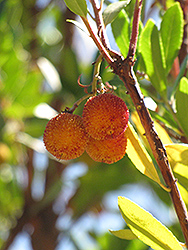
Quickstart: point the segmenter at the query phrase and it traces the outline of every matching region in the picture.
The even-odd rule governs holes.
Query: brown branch
[[[96,36],[91,27],[87,19],[83,17],[81,17],[85,25],[88,30],[89,33],[91,37],[95,43],[96,45],[99,50],[99,51],[108,63],[109,64],[111,65],[113,62],[113,60],[109,54],[109,53],[100,40],[98,36]]]
[[[170,195],[183,232],[186,243],[188,246],[188,220],[186,208],[184,203],[181,197],[178,189],[176,180],[173,174],[170,166],[168,161],[166,151],[158,135],[155,130],[154,125],[148,110],[145,106],[143,96],[142,94],[136,78],[133,71],[133,65],[132,58],[128,58],[124,60],[118,62],[118,65],[116,61],[115,61],[112,67],[114,69],[114,73],[118,75],[120,79],[124,82],[125,86],[128,91],[135,106],[143,127],[144,127],[146,137],[149,143],[154,156],[162,174],[164,180],[166,184],[171,190]]]
[[[135,8],[134,12],[133,21],[132,32],[130,42],[129,49],[127,57],[132,57],[133,59],[136,52],[137,43],[138,37],[139,25],[140,15],[142,7],[142,4],[143,0],[137,0],[135,4]]]
[[[113,70],[116,75],[123,81],[125,86],[129,93],[135,106],[143,127],[145,130],[145,134],[150,146],[156,161],[162,174],[164,180],[167,186],[171,189],[170,194],[177,215],[182,229],[187,246],[188,246],[188,218],[186,208],[184,203],[181,197],[177,186],[177,182],[173,174],[170,166],[168,160],[167,156],[166,151],[158,135],[155,130],[154,125],[148,110],[145,106],[143,96],[133,70],[134,61],[133,60],[136,50],[138,35],[138,31],[139,25],[140,15],[142,4],[142,0],[137,0],[135,6],[132,33],[128,55],[126,59],[113,52],[113,61],[106,52],[106,48],[100,43],[90,27],[86,21],[85,23],[91,36],[104,58],[109,64]],[[96,7],[93,4],[94,12]],[[91,1],[95,4],[95,0]],[[97,24],[99,27],[100,23]]]
[[[91,3],[94,11],[96,24],[98,29],[98,34],[102,43],[103,44],[105,48],[109,48],[109,45],[108,38],[105,31],[105,27],[102,16],[102,3],[103,1],[101,0],[101,2],[100,7],[97,7],[97,5],[96,0],[90,0]]]

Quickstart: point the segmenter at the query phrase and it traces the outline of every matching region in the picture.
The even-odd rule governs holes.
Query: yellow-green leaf
[[[130,240],[137,239],[137,236],[129,229],[121,229],[123,230],[112,231],[114,230],[109,230],[113,235],[121,239]]]
[[[177,175],[178,173],[178,179],[182,185],[186,188],[188,188],[188,144],[168,144],[170,145],[165,145],[166,150],[170,164],[173,170]]]
[[[163,188],[167,191],[169,191],[160,181],[160,179],[156,170],[153,164],[152,160],[150,156],[147,152],[145,148],[139,139],[137,134],[131,124],[129,122],[128,127],[126,130],[126,134],[128,139],[127,145],[127,149],[126,152],[128,156],[137,169],[142,173],[156,182]]]
[[[127,224],[134,234],[142,241],[147,245],[156,250],[182,250],[182,248],[180,244],[174,235],[160,222],[149,213],[128,199],[120,196],[119,198],[118,196],[118,202],[119,208],[124,219]]]
[[[182,185],[177,182],[177,183],[181,196],[187,207],[188,209],[188,190],[185,189]]]
[[[137,112],[132,112],[131,114],[131,118],[134,123],[139,134],[142,138],[142,140],[144,144],[147,148],[148,149],[150,150],[150,147],[148,142],[146,138],[147,137],[143,135],[145,132],[143,127],[141,123],[138,115]],[[158,122],[154,121],[154,125],[159,137],[161,140],[163,144],[171,144],[172,142],[172,141],[165,129],[161,126]]]

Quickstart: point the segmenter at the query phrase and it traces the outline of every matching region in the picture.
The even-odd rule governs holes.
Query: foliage
[[[145,250],[150,246],[154,249],[181,249],[179,242],[184,240],[177,220],[169,220],[168,227],[172,233],[152,216],[139,206],[125,198],[119,198],[119,206],[128,228],[119,231],[107,222],[112,220],[113,216],[119,216],[119,210],[110,208],[105,202],[109,194],[116,192],[116,197],[125,194],[124,188],[132,187],[136,185],[149,189],[157,200],[171,211],[171,201],[168,195],[168,189],[164,184],[160,173],[145,137],[143,129],[135,113],[135,109],[121,81],[107,67],[106,62],[102,62],[100,73],[103,82],[109,81],[110,85],[115,86],[115,92],[126,102],[131,114],[130,118],[128,148],[127,155],[121,160],[111,165],[95,162],[85,153],[77,159],[70,161],[57,161],[46,153],[42,141],[42,136],[48,120],[67,107],[72,107],[74,103],[85,95],[84,90],[76,83],[80,74],[83,82],[87,84],[93,81],[92,62],[86,63],[80,59],[80,49],[83,54],[86,48],[80,47],[84,41],[76,42],[78,29],[65,19],[77,21],[76,14],[86,18],[91,10],[90,4],[84,0],[51,1],[22,1],[2,0],[0,4],[0,32],[1,36],[0,45],[0,129],[0,248],[11,249],[10,245],[15,246],[15,237],[24,231],[29,237],[33,249],[56,249],[60,238],[59,249],[68,249],[68,240],[71,244],[71,249],[87,249],[92,248],[88,241],[80,242],[81,235],[95,243],[92,249],[132,249]],[[167,153],[183,199],[188,208],[188,202],[187,145],[188,141],[187,120],[188,89],[187,56],[182,46],[184,21],[181,7],[178,2],[166,1],[166,5],[156,5],[157,1],[148,11],[160,10],[158,18],[156,22],[148,18],[147,8],[143,8],[136,54],[137,60],[134,67],[144,96],[152,98],[155,102],[157,108],[149,111],[155,122],[157,131],[166,147]],[[107,7],[103,13],[105,24],[111,26],[112,32],[109,37],[113,38],[125,58],[128,52],[133,18],[134,0],[131,1],[123,1],[113,4],[109,1],[104,1]],[[113,228],[112,235],[105,232],[100,233],[100,226],[93,223],[89,230],[84,222],[89,216],[98,222],[105,213],[110,215],[104,222],[107,228]],[[157,241],[160,230],[168,234],[170,246],[160,237],[161,242]],[[150,209],[155,208],[151,211],[157,218],[158,204],[154,204],[149,200]],[[75,110],[75,114],[82,114],[84,102]],[[131,198],[135,198],[134,202],[140,203],[136,192]],[[58,229],[57,221],[63,221]],[[153,231],[155,225],[161,229]],[[92,59],[97,59],[97,51]],[[135,150],[140,155],[135,158]],[[146,221],[139,219],[141,214]],[[114,235],[119,237],[127,240],[117,239]],[[66,8],[65,2],[72,12]]]

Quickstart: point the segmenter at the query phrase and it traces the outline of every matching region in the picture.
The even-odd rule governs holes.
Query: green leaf
[[[182,248],[180,244],[171,231],[170,231],[160,222],[149,213],[128,199],[120,196],[118,198],[118,203],[120,211],[125,221],[134,234],[142,241],[146,244],[152,248],[156,250],[182,250]]]
[[[108,6],[104,11],[103,13],[103,17],[104,23],[106,26],[110,23],[113,22],[113,21],[117,16],[121,10],[129,4],[130,0],[125,0],[127,1],[121,1],[113,3],[109,5]]]
[[[131,230],[127,229],[122,229],[124,230],[116,230],[118,231],[109,230],[113,235],[121,239],[131,240],[136,239],[137,239],[137,237]]]
[[[166,96],[166,83],[165,70],[165,66],[163,48],[160,36],[156,26],[153,22],[152,20],[148,20],[148,21],[141,34],[140,37],[139,49],[142,55],[146,68],[146,73],[149,77],[151,81],[151,82],[157,91],[165,98]]]
[[[76,14],[80,16],[86,17],[87,13],[87,5],[85,0],[64,0],[65,2],[65,3],[70,10]]]
[[[188,136],[188,120],[187,111],[186,107],[188,107],[188,79],[184,77],[183,77],[180,82],[179,87],[176,93],[176,101],[177,117],[181,125],[184,132],[185,132],[186,136]]]
[[[137,169],[142,173],[159,184],[161,187],[167,191],[169,191],[160,181],[160,179],[154,166],[152,162],[152,160],[150,156],[147,152],[145,148],[142,144],[138,137],[138,136],[131,124],[129,122],[128,127],[126,130],[126,134],[128,139],[127,144],[127,148],[126,152],[128,156]]]
[[[130,28],[129,30],[130,25],[130,21],[128,16],[124,10],[121,10],[121,11],[118,15],[116,19],[113,21],[111,25],[113,34],[117,45],[119,48],[123,56],[126,57],[129,49],[130,35]]]
[[[183,13],[179,3],[177,1],[173,6],[168,9],[164,15],[161,24],[160,33],[161,31],[161,36],[163,44],[165,57],[166,63],[166,75],[168,74],[177,55],[179,50],[182,43],[183,33],[183,28],[184,22],[183,17]]]

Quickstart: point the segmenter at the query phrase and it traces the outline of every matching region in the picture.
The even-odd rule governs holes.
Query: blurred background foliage
[[[97,55],[97,50],[88,37],[71,23],[66,22],[66,19],[80,20],[68,10],[62,0],[0,0],[0,131],[0,248],[10,250],[22,249],[47,250],[59,249],[74,250],[79,249],[108,250],[112,249],[121,250],[129,250],[134,249],[143,250],[149,248],[137,239],[131,242],[118,239],[109,233],[108,229],[116,230],[125,227],[117,206],[117,196],[123,195],[131,199],[149,211],[172,230],[179,240],[184,240],[168,194],[157,185],[135,169],[127,156],[115,164],[109,165],[95,162],[84,153],[80,158],[66,162],[59,162],[54,159],[45,151],[42,140],[43,131],[48,120],[67,107],[71,107],[75,101],[84,95],[84,89],[78,86],[77,81],[80,74],[82,83],[89,84],[92,80],[92,64]],[[164,2],[170,3],[174,1],[148,1],[144,3],[142,18],[144,24],[149,17],[159,20],[166,6]],[[104,82],[108,81],[117,87],[116,93],[125,100],[131,111],[135,111],[131,101],[125,92],[122,82],[108,70],[103,62],[101,73]],[[144,95],[149,97],[154,89],[149,85],[147,89],[143,84]],[[111,45],[114,49],[117,49],[109,27],[107,29]],[[131,18],[135,0],[127,8],[127,14]],[[75,113],[81,115],[84,103],[76,109]],[[186,53],[180,52],[180,61],[183,62]],[[174,120],[168,113],[169,121]],[[105,1],[107,5],[111,1]]]

